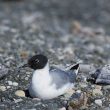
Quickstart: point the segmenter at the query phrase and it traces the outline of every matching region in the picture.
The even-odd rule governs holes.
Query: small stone
[[[110,110],[110,107],[105,107],[104,110]]]
[[[30,78],[26,77],[25,76],[25,80],[28,80]]]
[[[11,83],[14,85],[12,86],[18,86],[18,83],[16,82]]]
[[[6,91],[6,87],[4,86],[0,86],[0,90],[2,91]]]
[[[72,46],[67,46],[69,47],[65,47],[64,52],[65,53],[72,54],[74,57],[73,53],[74,55],[74,50]]]
[[[21,97],[25,97],[25,92],[21,90],[17,90],[15,93],[15,95]]]
[[[15,102],[16,103],[23,101],[22,99],[18,99],[14,100]]]
[[[73,89],[71,89],[67,91],[65,95],[64,94],[65,99],[69,99],[75,92]]]
[[[95,70],[95,67],[92,65],[84,64],[80,64],[79,67],[80,68],[79,72],[86,73],[90,72]]]
[[[99,95],[103,95],[102,91],[99,89],[94,89],[93,92],[93,96]]]
[[[57,110],[66,110],[66,108],[64,107],[60,108]]]
[[[62,56],[58,56],[59,61],[60,60],[63,60],[64,58],[63,54]]]
[[[86,88],[87,86],[87,84],[85,83],[81,83],[80,86],[82,88]]]
[[[39,98],[34,98],[31,100],[41,101],[41,99]]]
[[[101,69],[99,73],[97,80],[96,78],[96,83],[110,84],[110,64],[106,65],[102,68]]]
[[[73,95],[69,101],[69,106],[71,106],[70,109],[72,107],[74,109],[78,109],[82,106],[86,106],[88,98],[87,99],[87,94],[85,93],[77,93],[77,92],[74,94]]]
[[[81,93],[81,90],[77,90],[76,93]]]
[[[94,29],[94,33],[97,35],[105,35],[105,32],[103,28],[99,28],[95,30]]]
[[[108,86],[104,86],[103,89],[106,90],[110,90],[110,85],[106,85]]]
[[[22,51],[21,53],[20,51],[20,56],[25,59],[26,58],[28,57],[28,52],[24,51]]]
[[[5,88],[9,89],[12,87],[8,86]]]
[[[75,21],[72,22],[71,31],[76,34],[80,32],[81,31],[81,27],[82,27],[80,23],[81,22]]]
[[[99,85],[95,85],[95,89],[97,89],[101,90],[102,88],[103,87]]]
[[[9,86],[13,85],[12,81],[7,81]]]
[[[32,72],[26,72],[27,76],[28,75],[32,74]]]
[[[0,46],[0,53],[4,52],[4,48],[3,50]]]
[[[74,109],[70,106],[69,105],[68,110],[72,110]]]
[[[30,108],[32,109],[27,109],[30,110],[38,110],[35,108]]]
[[[95,104],[100,105],[98,106],[102,106],[102,100],[101,99],[97,99],[96,101],[95,99]]]
[[[9,71],[9,69],[4,66],[5,65],[0,64],[0,78],[2,78],[7,75],[8,75]]]

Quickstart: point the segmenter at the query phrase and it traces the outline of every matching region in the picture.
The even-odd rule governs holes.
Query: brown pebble
[[[24,51],[23,51],[21,53],[20,51],[20,56],[24,59],[28,58],[28,52]]]

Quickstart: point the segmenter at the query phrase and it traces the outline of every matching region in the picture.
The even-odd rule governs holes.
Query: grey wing
[[[74,81],[72,79],[73,75],[72,77],[72,72],[66,72],[59,69],[52,69],[54,70],[50,70],[50,74],[52,78],[52,83],[55,83],[56,85],[57,90],[58,89],[64,86],[64,85],[68,83],[72,83]]]

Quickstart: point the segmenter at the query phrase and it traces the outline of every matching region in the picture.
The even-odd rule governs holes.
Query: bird
[[[73,66],[67,70],[65,71],[59,68],[55,68],[55,67],[51,69],[50,70],[49,62],[48,58],[44,55],[40,54],[36,54],[38,55],[35,55],[29,59],[27,65],[32,69],[34,69],[34,71],[32,75],[32,77],[29,88],[28,89],[30,96],[34,98],[39,98],[45,100],[52,99],[64,94],[70,89],[74,88],[74,84],[76,80],[77,72],[78,74],[79,64],[77,64]]]

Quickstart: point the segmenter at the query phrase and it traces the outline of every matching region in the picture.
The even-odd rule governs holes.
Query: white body
[[[69,83],[65,84],[62,88],[56,89],[56,85],[53,83],[52,85],[51,81],[52,83],[52,79],[50,75],[49,74],[49,65],[47,64],[45,68],[37,70],[33,73],[32,80],[29,88],[29,92],[31,96],[35,98],[36,97],[38,97],[42,99],[51,99],[59,96],[65,93],[70,89],[73,88],[73,83]]]

